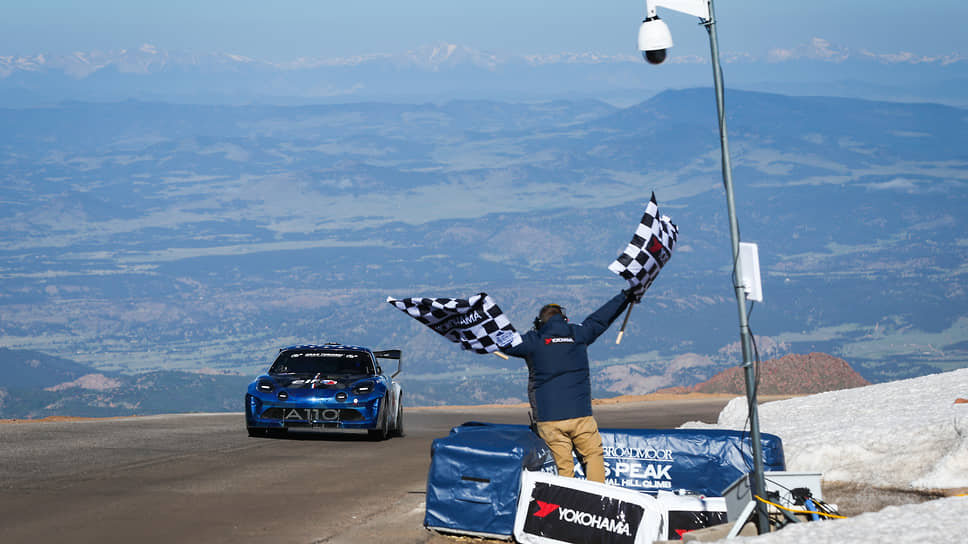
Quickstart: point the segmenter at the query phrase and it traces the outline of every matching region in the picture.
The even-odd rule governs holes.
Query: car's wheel
[[[397,412],[395,420],[395,426],[391,436],[400,437],[404,436],[404,419],[403,406],[402,395],[398,403]]]
[[[388,419],[385,407],[387,399],[385,397],[381,403],[378,419],[378,426],[373,429],[368,429],[368,435],[371,440],[379,441],[386,440],[389,436],[389,430]]]

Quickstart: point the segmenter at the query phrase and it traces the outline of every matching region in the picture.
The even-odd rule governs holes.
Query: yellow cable
[[[847,517],[838,515],[830,514],[822,512],[814,511],[802,510],[798,510],[787,508],[776,503],[766,500],[762,498],[757,495],[753,495],[756,499],[762,502],[773,506],[780,509],[788,511],[793,513],[804,514],[814,514],[826,517],[834,518],[839,519],[847,519]]]

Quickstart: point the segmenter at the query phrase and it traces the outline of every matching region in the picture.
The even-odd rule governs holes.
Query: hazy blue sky
[[[302,56],[321,57],[380,52],[392,53],[442,41],[489,51],[512,53],[590,52],[635,54],[635,34],[645,10],[645,0],[494,0],[470,2],[457,0],[339,0],[3,0],[0,4],[0,56],[132,48],[148,42],[162,49],[237,53],[266,59],[285,60]],[[963,53],[967,42],[963,28],[968,11],[968,3],[961,0],[926,0],[919,2],[860,0],[720,0],[716,7],[719,18],[720,43],[724,51],[762,56],[772,48],[794,48],[817,36],[841,47],[884,53],[907,51],[926,56]],[[707,50],[704,33],[694,25],[696,18],[666,12],[680,54],[702,53]]]

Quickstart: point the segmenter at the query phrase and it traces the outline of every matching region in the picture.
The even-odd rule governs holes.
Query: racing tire
[[[402,395],[398,403],[397,412],[395,420],[396,424],[390,436],[397,437],[404,437],[404,419],[403,406]]]
[[[385,408],[387,399],[385,397],[381,403],[378,419],[379,422],[377,427],[373,429],[368,429],[368,437],[374,441],[385,441],[389,436],[389,430],[388,419]]]

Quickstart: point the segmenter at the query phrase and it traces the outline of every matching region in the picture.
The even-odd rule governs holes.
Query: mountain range
[[[166,50],[147,43],[136,48],[105,51],[76,51],[69,54],[45,54],[0,56],[0,77],[5,78],[24,73],[61,72],[77,79],[82,79],[103,70],[115,70],[120,73],[147,74],[169,71],[216,71],[229,72],[255,68],[267,71],[288,71],[330,67],[357,66],[367,64],[391,66],[398,69],[415,68],[432,71],[468,66],[494,71],[505,65],[524,64],[535,66],[554,64],[621,64],[642,61],[638,53],[612,55],[588,52],[571,52],[535,54],[513,54],[481,51],[465,45],[438,43],[398,53],[375,53],[338,57],[306,56],[284,61],[272,60],[222,52],[195,52]],[[957,53],[937,56],[918,55],[906,52],[878,53],[865,50],[853,51],[832,44],[820,38],[791,49],[774,49],[764,58],[758,59],[749,55],[724,55],[726,65],[762,62],[780,63],[807,60],[813,60],[837,64],[847,62],[872,62],[894,65],[921,65],[956,66],[968,62]],[[688,56],[669,59],[674,64],[701,64],[709,61],[698,57]]]
[[[522,330],[544,302],[563,303],[574,322],[582,319],[625,285],[605,268],[626,245],[651,192],[680,229],[680,245],[641,305],[635,307],[621,346],[609,331],[591,349],[595,394],[600,397],[691,386],[741,362],[713,94],[707,87],[662,92],[629,108],[589,99],[535,102],[461,101],[415,104],[367,102],[302,106],[177,104],[152,102],[72,103],[0,111],[0,346],[59,357],[87,368],[45,387],[76,383],[45,395],[87,390],[97,400],[97,387],[165,372],[194,384],[225,376],[239,387],[265,367],[279,346],[333,341],[404,350],[403,380],[410,405],[523,401],[527,374],[521,362],[466,354],[385,303],[386,296],[467,296],[488,291]],[[732,91],[726,95],[741,238],[759,244],[765,299],[751,308],[750,323],[762,358],[823,351],[846,360],[863,378],[875,383],[968,365],[966,198],[966,110],[946,105]]]
[[[99,372],[94,368],[65,359],[38,352],[0,348],[0,370],[5,378],[0,389],[0,419],[34,419],[52,416],[103,417],[189,412],[233,412],[243,410],[239,392],[244,390],[250,378],[235,375],[190,373],[182,371],[159,371],[130,375],[108,372]]]
[[[242,410],[242,393],[250,378],[226,373],[196,373],[180,371],[157,371],[134,375],[98,372],[95,368],[37,352],[0,348],[0,367],[5,377],[4,386],[0,388],[0,419],[34,419],[53,416],[100,417],[143,415],[178,412],[233,412]],[[757,365],[758,395],[805,395],[869,385],[846,361],[820,352],[805,355],[788,354],[778,359],[763,361]],[[736,367],[726,369],[699,384],[660,389],[654,392],[664,394],[683,394],[692,393],[746,395],[745,380],[742,369]],[[483,403],[493,399],[478,393],[462,400],[466,403]],[[505,402],[525,402],[516,395],[501,400]]]
[[[595,98],[628,106],[666,89],[708,85],[709,69],[696,69],[708,58],[674,55],[660,68],[646,66],[635,50],[617,56],[584,51],[547,54],[514,54],[480,51],[465,45],[438,43],[406,51],[335,57],[309,55],[287,60],[260,59],[226,52],[173,51],[146,44],[139,47],[109,51],[79,51],[66,54],[0,55],[0,102],[15,107],[45,105],[67,100],[110,102],[130,99],[188,103],[235,104],[265,103],[290,104],[371,101],[415,102],[466,99],[496,99],[506,101]],[[968,78],[968,60],[956,53],[931,57],[903,52],[852,51],[817,38],[796,48],[771,50],[764,58],[724,53],[727,81],[730,87],[795,94],[814,94],[897,100],[933,101],[965,106],[963,87]]]

